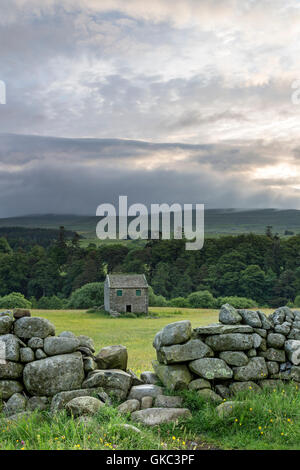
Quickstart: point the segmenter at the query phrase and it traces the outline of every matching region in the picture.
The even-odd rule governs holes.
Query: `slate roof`
[[[108,275],[107,275],[109,286],[109,287],[114,288],[147,288],[148,286],[147,280],[143,274],[110,274]]]

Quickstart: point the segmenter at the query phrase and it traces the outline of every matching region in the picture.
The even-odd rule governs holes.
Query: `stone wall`
[[[268,317],[261,311],[238,310],[227,304],[222,306],[219,316],[219,323],[192,329],[190,321],[181,321],[168,325],[156,335],[153,344],[157,354],[157,360],[153,364],[155,372],[163,384],[168,388],[174,390],[180,390],[186,388],[198,390],[199,394],[219,402],[241,390],[258,390],[262,387],[275,386],[281,381],[293,380],[300,383],[300,312],[291,310],[287,307],[281,307]]]

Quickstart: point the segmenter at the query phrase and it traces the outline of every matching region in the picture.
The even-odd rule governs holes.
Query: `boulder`
[[[1,335],[0,338],[0,344],[1,342],[5,343],[5,360],[10,361],[18,362],[20,357],[20,344],[18,339],[15,335],[11,334],[7,334],[5,335]]]
[[[224,351],[219,354],[219,358],[225,361],[228,365],[239,366],[243,366],[247,364],[249,360],[247,356],[244,352],[240,351]]]
[[[254,339],[252,334],[228,333],[230,334],[214,335],[210,336],[205,340],[206,344],[210,347],[215,351],[235,351],[248,350],[253,348]]]
[[[273,375],[278,373],[279,371],[279,364],[277,362],[273,361],[268,361],[266,362],[269,374],[269,375]]]
[[[270,348],[265,351],[260,352],[260,355],[269,361],[274,361],[282,363],[286,361],[286,357],[285,352],[286,351],[273,348]]]
[[[154,403],[154,407],[157,408],[182,408],[183,398],[179,396],[171,396],[159,395],[155,398]]]
[[[235,382],[229,385],[229,387],[230,393],[234,395],[240,392],[248,391],[252,391],[259,392],[260,390],[260,388],[255,382],[251,381],[247,381],[243,382]]]
[[[0,317],[0,335],[5,335],[9,333],[10,333],[13,324],[13,320],[10,316],[6,315],[5,315]]]
[[[131,418],[134,421],[139,422],[145,425],[151,426],[158,425],[165,423],[173,422],[177,422],[178,420],[189,419],[192,417],[191,413],[188,409],[176,408],[151,408],[142,410],[132,413]]]
[[[126,371],[128,358],[127,348],[121,345],[115,345],[102,348],[96,357],[97,369],[118,369]]]
[[[213,380],[218,379],[223,380],[232,378],[233,373],[224,360],[217,358],[202,358],[189,363],[189,367],[191,371],[200,376],[208,380]]]
[[[47,411],[49,408],[49,401],[48,397],[44,397],[34,396],[30,398],[29,399],[27,403],[27,410],[30,411],[36,411],[34,410],[43,411]]]
[[[244,323],[254,328],[260,328],[262,327],[262,323],[258,313],[257,311],[254,311],[242,309],[238,309],[238,312],[239,314],[242,318]]]
[[[209,357],[213,356],[213,352],[210,347],[205,344],[205,343],[198,339],[192,339],[187,342],[183,344],[178,344],[171,346],[165,346],[161,347],[157,353],[159,362],[166,364],[185,362],[205,357]]]
[[[79,340],[79,345],[82,347],[86,347],[90,349],[93,353],[95,352],[95,348],[93,340],[89,337],[85,335],[80,335],[76,338]]]
[[[22,392],[23,388],[23,384],[19,382],[14,380],[0,380],[0,401],[3,400],[8,400],[13,394]]]
[[[300,329],[296,328],[291,328],[290,332],[288,336],[288,339],[291,339],[300,340]]]
[[[145,371],[141,373],[141,380],[146,384],[157,384],[157,383],[159,380],[158,376],[153,372],[149,371]]]
[[[129,394],[128,399],[135,399],[140,400],[144,397],[146,396],[150,396],[153,398],[163,393],[163,391],[162,387],[156,385],[148,384],[143,384],[145,385],[133,386],[131,389]]]
[[[118,407],[118,411],[123,414],[131,413],[140,409],[140,404],[139,400],[135,399],[128,399],[128,400],[124,402],[120,405]]]
[[[81,397],[74,398],[67,403],[65,407],[68,413],[74,417],[85,416],[93,416],[99,411],[101,407],[105,406],[103,402],[96,398],[92,397],[85,396],[85,397],[81,396]]]
[[[25,317],[30,317],[31,315],[31,314],[30,310],[26,309],[16,308],[18,309],[14,309],[13,314],[13,315],[16,320]]]
[[[191,381],[188,386],[189,390],[199,390],[204,389],[211,388],[211,386],[210,382],[204,379],[200,378]]]
[[[77,338],[75,334],[72,332],[67,330],[62,332],[57,336],[61,337],[68,338],[73,338],[73,339]]]
[[[131,385],[132,380],[131,376],[122,370],[114,369],[109,369],[107,370],[96,370],[90,373],[87,379],[82,383],[82,388],[87,388],[102,387],[106,393],[111,394],[115,397],[120,400],[124,400],[126,398]]]
[[[282,348],[284,344],[286,339],[284,335],[277,333],[269,333],[267,337],[267,345],[272,348],[272,347],[278,349]]]
[[[141,400],[141,409],[145,409],[150,408],[153,406],[153,397],[151,396],[143,396]]]
[[[68,402],[75,398],[82,397],[87,397],[92,396],[99,399],[105,403],[109,403],[109,397],[104,391],[102,387],[97,387],[99,388],[79,389],[70,391],[66,391],[60,392],[53,396],[51,403],[51,412],[54,413],[58,411],[63,409]]]
[[[211,335],[229,333],[251,333],[254,331],[252,327],[251,326],[239,324],[235,325],[224,325],[220,323],[215,323],[217,324],[213,324],[206,326],[201,326],[194,329],[194,331],[195,335],[199,336],[206,335]]]
[[[46,338],[47,336],[51,336],[55,335],[55,328],[53,324],[49,320],[39,317],[23,317],[19,319],[14,323],[14,334],[20,338],[29,339],[33,337]]]
[[[284,323],[277,325],[275,325],[274,329],[276,333],[278,333],[282,334],[286,336],[288,335],[291,329],[291,325],[288,322],[284,322]],[[295,327],[296,326],[295,323],[297,322],[294,322]]]
[[[15,414],[20,412],[24,412],[26,409],[27,401],[25,397],[25,396],[20,393],[15,393],[9,398],[4,407],[4,412],[6,416],[14,415]]]
[[[263,338],[266,338],[267,336],[267,330],[266,330],[262,328],[254,328],[254,332]]]
[[[185,321],[180,321],[172,323],[167,325],[159,332],[157,334],[154,339],[153,345],[156,350],[160,349],[160,347],[165,346],[170,346],[176,344],[180,344],[185,342],[189,340],[192,334],[191,322],[187,320],[183,320]]]
[[[223,304],[219,313],[219,321],[224,324],[234,325],[235,324],[241,323],[242,319],[241,315],[238,312],[234,307],[228,304]]]
[[[263,339],[259,334],[255,333],[253,335],[253,349],[256,349],[260,347],[263,341]]]
[[[223,400],[217,393],[210,389],[203,389],[197,391],[197,394],[206,401],[211,401],[217,404],[221,403]]]
[[[41,349],[43,349],[44,344],[44,340],[41,338],[35,337],[33,337],[29,339],[28,343],[28,347],[29,347],[34,350]]]
[[[24,363],[28,363],[34,361],[35,357],[34,351],[31,348],[27,347],[25,348],[21,348],[20,351],[20,362]]]
[[[277,309],[276,308],[275,312],[270,315],[269,318],[270,319],[272,320],[274,325],[282,324],[285,320],[287,314],[288,318],[292,318],[291,317],[293,318],[293,312],[287,307],[281,307]]]
[[[187,388],[192,379],[192,375],[188,368],[185,364],[179,364],[167,365],[161,364],[156,361],[153,361],[153,367],[156,373],[160,380],[164,385],[167,388],[171,390],[182,390]]]
[[[44,339],[44,351],[48,356],[52,356],[64,354],[73,353],[79,345],[80,343],[77,338],[61,337],[50,336]]]
[[[274,326],[273,321],[264,314],[264,312],[259,311],[257,312],[261,321],[262,327],[263,329],[268,330],[273,328]]]
[[[31,395],[44,396],[52,396],[62,391],[80,389],[84,378],[83,362],[81,354],[76,352],[72,354],[59,355],[50,357],[29,363],[24,366],[23,379],[25,387]]]
[[[0,380],[3,379],[18,379],[22,377],[23,369],[23,365],[19,363],[14,362],[6,361],[5,365],[0,362]]]
[[[294,365],[298,366],[300,363],[300,340],[287,340],[285,343],[285,350],[288,358],[290,362]]]
[[[268,370],[266,364],[265,359],[261,357],[255,357],[250,359],[247,365],[239,367],[233,368],[234,374],[234,380],[241,381],[248,381],[257,380],[268,377]]]
[[[238,407],[243,404],[241,403],[243,402],[235,401],[230,401],[222,403],[216,407],[216,411],[219,417],[219,418],[223,419],[231,415],[236,409]]]

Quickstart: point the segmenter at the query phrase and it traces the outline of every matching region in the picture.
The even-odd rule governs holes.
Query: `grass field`
[[[94,340],[97,353],[102,347],[117,344],[121,344],[127,347],[129,356],[129,367],[137,372],[152,369],[151,361],[155,358],[155,351],[152,344],[155,334],[166,325],[173,322],[187,319],[191,321],[193,327],[210,324],[218,321],[218,310],[202,309],[179,309],[171,308],[151,307],[150,311],[155,312],[160,317],[150,318],[112,318],[104,316],[100,313],[88,313],[84,310],[58,310],[54,311],[44,310],[32,310],[32,315],[46,318],[53,322],[56,328],[56,333],[58,334],[68,329],[78,335],[82,334],[90,336]],[[270,311],[265,310],[266,313],[272,312]]]

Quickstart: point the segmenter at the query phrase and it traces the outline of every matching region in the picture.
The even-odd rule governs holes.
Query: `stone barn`
[[[115,312],[126,313],[130,312],[135,313],[148,313],[148,289],[149,287],[145,275],[141,274],[108,274],[104,283],[104,306],[106,311],[110,312]]]

